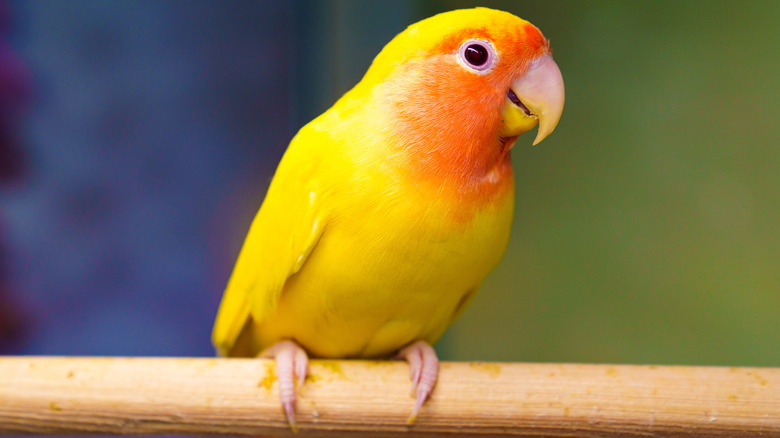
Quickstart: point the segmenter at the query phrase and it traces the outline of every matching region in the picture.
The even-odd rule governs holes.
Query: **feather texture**
[[[480,8],[441,14],[411,26],[382,49],[362,81],[322,115],[301,129],[292,141],[277,170],[265,200],[252,225],[224,295],[213,331],[213,342],[222,355],[253,356],[282,339],[292,339],[312,355],[323,357],[384,357],[419,339],[433,344],[460,313],[505,251],[513,218],[514,186],[509,149],[515,139],[501,138],[502,108],[513,80],[522,76],[536,59],[549,53],[548,42],[534,26],[508,13]],[[491,41],[499,57],[490,73],[476,74],[460,65],[455,57],[459,46],[469,37]]]

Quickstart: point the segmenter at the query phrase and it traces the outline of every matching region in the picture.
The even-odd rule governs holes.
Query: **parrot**
[[[301,128],[289,143],[249,230],[221,300],[211,338],[220,356],[274,358],[281,408],[294,431],[297,391],[304,386],[309,358],[396,358],[408,361],[415,400],[409,422],[413,422],[436,384],[440,362],[432,346],[466,307],[489,272],[499,263],[507,246],[514,212],[514,175],[509,152],[520,135],[538,125],[534,146],[555,130],[562,113],[565,93],[561,72],[553,59],[549,42],[534,25],[510,13],[486,8],[447,11],[410,25],[380,51],[361,80],[326,111]]]

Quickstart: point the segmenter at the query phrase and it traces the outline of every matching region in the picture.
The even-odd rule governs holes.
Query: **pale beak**
[[[521,134],[531,129],[538,123],[538,132],[533,144],[538,144],[554,130],[561,116],[565,98],[563,79],[558,67],[551,55],[547,54],[535,60],[525,75],[514,80],[507,93],[507,97],[501,111],[503,123],[502,137],[509,137]]]

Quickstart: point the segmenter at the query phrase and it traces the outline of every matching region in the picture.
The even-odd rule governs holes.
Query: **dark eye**
[[[457,54],[457,59],[462,66],[475,73],[480,74],[484,74],[493,68],[498,58],[495,48],[490,41],[478,39],[469,39],[461,44]]]
[[[464,56],[467,62],[476,67],[482,66],[488,59],[488,50],[483,46],[479,44],[471,44],[465,48]]]

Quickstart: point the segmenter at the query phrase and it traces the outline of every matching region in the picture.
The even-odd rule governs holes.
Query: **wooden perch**
[[[442,363],[438,386],[413,425],[406,422],[413,405],[407,365],[402,362],[336,361],[313,360],[297,406],[298,435],[335,436],[363,435],[392,436],[488,435],[637,437],[660,436],[733,437],[780,436],[780,368],[694,367],[558,364]],[[158,358],[0,357],[0,434],[62,435],[67,434],[135,435],[292,435],[279,404],[273,361],[254,359]]]

